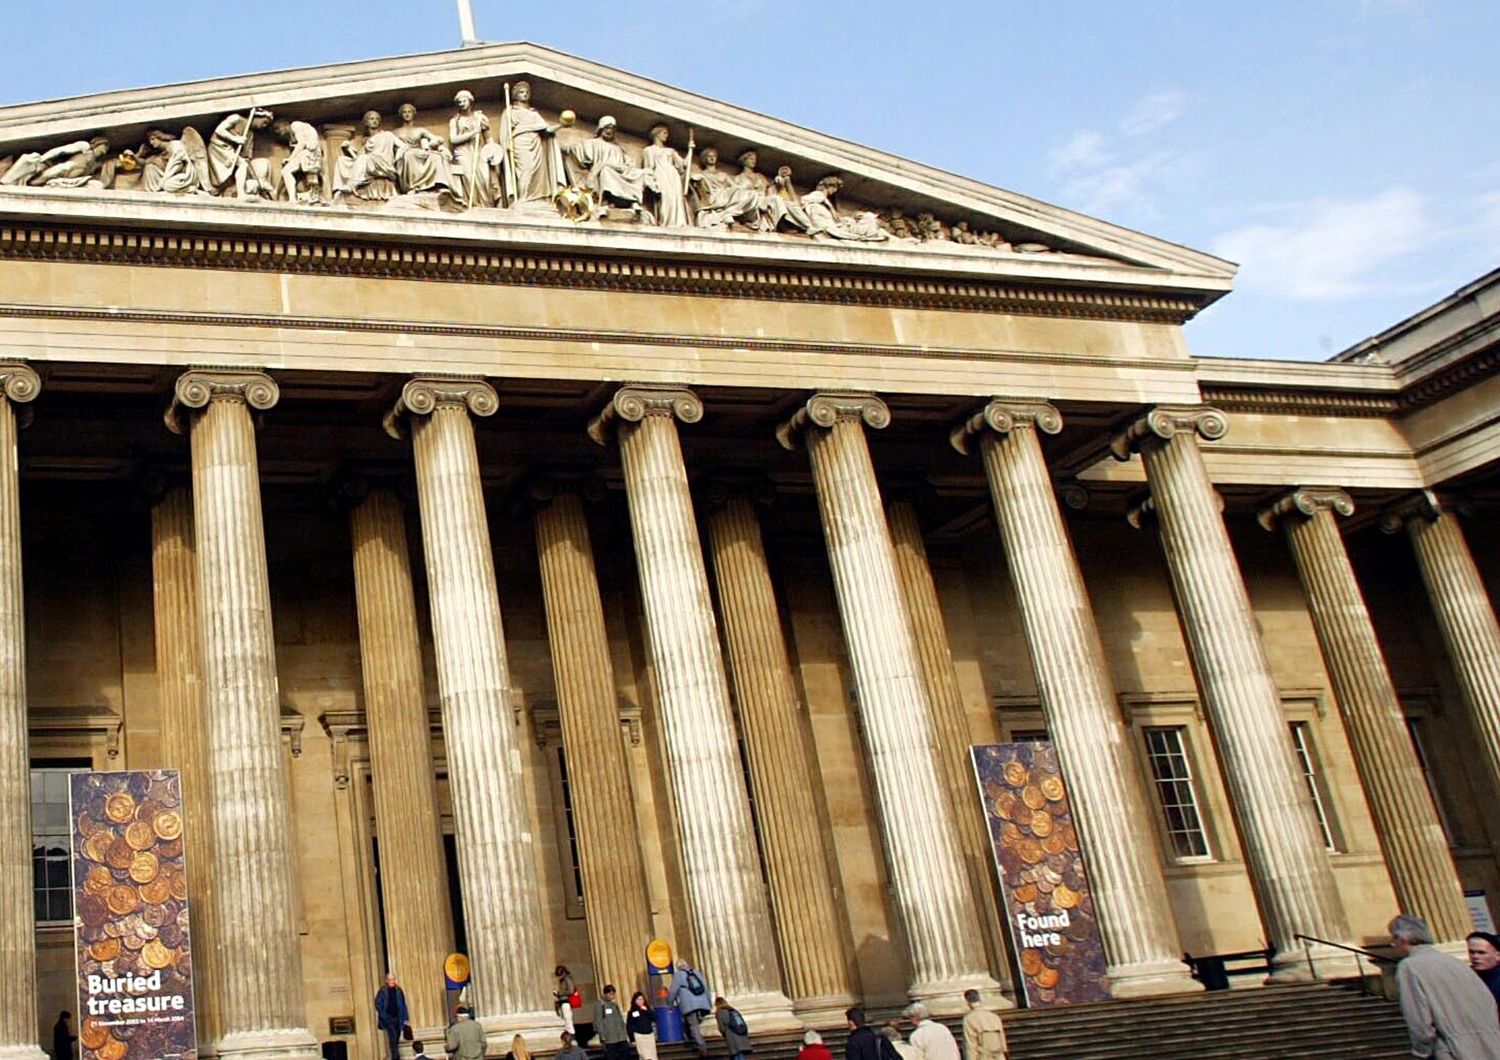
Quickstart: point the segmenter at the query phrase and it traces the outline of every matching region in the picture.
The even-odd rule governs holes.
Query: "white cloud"
[[[1171,151],[1157,151],[1135,159],[1074,172],[1063,184],[1064,197],[1087,213],[1103,216],[1129,211],[1143,215],[1154,215],[1154,191],[1172,174],[1178,163],[1179,153]]]
[[[1181,91],[1171,90],[1151,94],[1140,98],[1119,123],[1120,132],[1128,136],[1140,136],[1164,127],[1179,118],[1187,107],[1187,95]]]
[[[1106,148],[1104,136],[1096,131],[1085,129],[1077,132],[1064,144],[1049,153],[1049,162],[1053,172],[1066,174],[1103,167],[1113,159]]]
[[[1286,208],[1286,223],[1251,225],[1227,232],[1214,242],[1214,253],[1241,264],[1240,287],[1296,300],[1313,301],[1344,299],[1378,292],[1382,286],[1374,279],[1387,263],[1410,255],[1438,238],[1424,196],[1410,188],[1394,187],[1368,198],[1348,200],[1313,200]]]

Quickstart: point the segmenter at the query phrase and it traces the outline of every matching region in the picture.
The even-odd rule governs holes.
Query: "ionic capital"
[[[1119,432],[1110,443],[1110,451],[1117,460],[1126,461],[1150,438],[1168,440],[1180,433],[1187,432],[1210,441],[1222,438],[1228,430],[1227,416],[1219,410],[1205,406],[1157,406]]]
[[[498,396],[494,388],[482,379],[473,377],[419,376],[411,378],[403,387],[401,393],[390,412],[383,418],[383,425],[388,435],[399,440],[405,437],[405,418],[412,415],[422,416],[431,414],[441,407],[459,407],[476,416],[491,416],[498,409]]]
[[[587,427],[588,436],[599,445],[607,447],[616,420],[637,423],[651,416],[669,416],[686,423],[695,423],[701,420],[704,412],[702,401],[693,391],[680,387],[627,384],[619,388]]]
[[[0,395],[14,404],[28,403],[35,399],[41,388],[40,376],[30,366],[20,362],[0,362]]]
[[[1380,528],[1387,533],[1400,532],[1412,519],[1420,519],[1430,522],[1435,521],[1445,514],[1465,514],[1465,505],[1459,498],[1425,489],[1417,492],[1395,503],[1384,512],[1380,519]]]
[[[788,450],[794,450],[802,433],[809,425],[829,430],[839,421],[861,421],[871,429],[882,429],[890,424],[891,418],[889,409],[885,402],[870,392],[824,391],[815,394],[787,420],[777,427],[775,434],[779,443]]]
[[[257,411],[264,411],[274,407],[279,399],[279,386],[269,375],[257,370],[215,369],[189,369],[178,377],[174,386],[173,398],[164,416],[166,426],[176,434],[186,433],[187,413],[205,408],[212,402],[235,402],[244,404]]]
[[[1018,429],[1033,428],[1047,434],[1059,434],[1063,425],[1063,419],[1056,407],[1045,401],[1018,399],[994,398],[982,408],[950,431],[950,442],[955,450],[966,455],[972,453],[974,437],[988,430],[1004,436]]]
[[[1274,531],[1282,517],[1294,513],[1309,519],[1324,509],[1346,518],[1354,513],[1355,505],[1349,494],[1342,489],[1334,487],[1297,487],[1280,497],[1257,514],[1257,522],[1268,531]]]

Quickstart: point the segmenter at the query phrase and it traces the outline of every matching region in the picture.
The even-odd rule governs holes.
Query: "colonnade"
[[[814,771],[755,506],[729,491],[709,505],[705,555],[677,427],[703,418],[698,395],[679,387],[622,385],[588,427],[594,441],[619,450],[697,963],[763,1030],[835,1011],[861,994],[817,821]],[[253,416],[277,403],[276,383],[258,371],[188,371],[177,381],[168,425],[190,437],[193,485],[165,490],[153,514],[159,679],[181,769],[207,779],[206,796],[185,808],[207,837],[211,870],[189,881],[208,917],[195,926],[195,960],[215,999],[205,1029],[221,1055],[293,1060],[319,1055],[303,1012],[287,800]],[[956,791],[965,731],[931,576],[911,512],[884,507],[866,433],[890,422],[889,409],[871,393],[818,392],[776,431],[785,447],[806,450],[824,530],[913,996],[953,1011],[966,987],[995,992],[976,906],[993,900],[973,870],[977,823]],[[534,836],[514,823],[528,816],[473,420],[497,410],[496,392],[480,379],[416,378],[406,383],[386,429],[411,442],[477,1013],[491,1035],[555,1034]],[[1159,857],[1091,606],[1038,438],[1061,429],[1059,411],[1043,402],[994,399],[951,433],[954,447],[981,456],[1047,722],[1070,788],[1117,997],[1195,990],[1182,960]],[[1212,409],[1155,407],[1117,435],[1114,455],[1143,457],[1150,496],[1132,517],[1158,534],[1208,721],[1213,729],[1277,977],[1302,975],[1298,934],[1345,942],[1347,925],[1245,588],[1197,441],[1223,435],[1226,420]],[[442,999],[413,986],[450,944],[412,578],[401,501],[381,488],[355,499],[348,513],[381,850],[403,867],[388,877],[386,932],[393,969],[407,973],[414,1024],[439,1027]],[[1338,491],[1297,490],[1262,512],[1262,524],[1285,531],[1401,903],[1450,941],[1466,928],[1461,893],[1333,515],[1352,507]],[[593,551],[578,497],[564,490],[546,497],[534,520],[565,748],[572,768],[589,937],[599,975],[625,980],[650,930],[640,851],[592,826],[627,780]],[[0,1010],[0,1058],[33,1057],[34,964],[26,852],[30,845],[15,406],[36,396],[39,380],[25,365],[0,365],[0,745],[23,748],[0,763],[0,969],[16,1002]],[[1500,783],[1500,630],[1451,507],[1432,495],[1390,517],[1409,533],[1461,689]],[[752,842],[724,842],[760,828],[769,893]],[[742,738],[756,791],[756,822],[739,761]]]

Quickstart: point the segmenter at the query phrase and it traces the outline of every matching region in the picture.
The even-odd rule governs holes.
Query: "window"
[[[69,791],[69,776],[74,769],[54,766],[33,768],[30,773],[33,851],[34,909],[36,922],[59,922],[72,920],[72,886],[70,870],[71,822]]]
[[[563,822],[566,834],[566,851],[568,862],[563,868],[572,884],[568,904],[581,906],[584,890],[573,799],[564,748],[560,744],[556,749],[558,772],[563,812]]]
[[[1439,788],[1437,778],[1432,768],[1422,721],[1417,718],[1407,718],[1407,726],[1409,735],[1428,790],[1441,825],[1450,846],[1464,846],[1464,836],[1456,829],[1454,821],[1448,810],[1447,802]]]
[[[1149,727],[1144,729],[1147,752],[1157,794],[1163,810],[1168,834],[1174,854],[1180,859],[1207,859],[1210,855],[1207,838],[1198,807],[1198,800],[1190,763],[1185,747],[1183,727]]]
[[[1338,849],[1331,826],[1319,777],[1317,759],[1313,746],[1309,723],[1304,721],[1290,722],[1290,731],[1299,766],[1309,790],[1326,849],[1332,852]]]
[[[1046,742],[1050,740],[1049,732],[1045,729],[1019,728],[1011,730],[1010,735],[1011,742],[1023,743],[1028,742]]]

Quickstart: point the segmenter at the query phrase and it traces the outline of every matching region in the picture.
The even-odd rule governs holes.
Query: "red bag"
[[[568,1003],[575,1012],[582,1008],[583,1003],[581,991],[575,989],[568,997]]]

